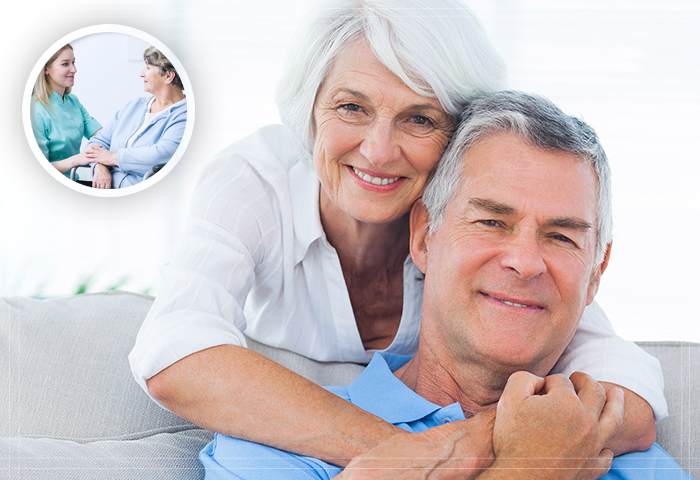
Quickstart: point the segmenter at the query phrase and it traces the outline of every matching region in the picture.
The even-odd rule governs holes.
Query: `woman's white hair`
[[[597,178],[597,234],[596,257],[598,266],[603,262],[608,244],[612,243],[613,229],[611,175],[607,156],[593,128],[580,119],[566,114],[549,100],[542,96],[516,91],[503,91],[485,95],[474,100],[464,112],[460,124],[441,160],[422,197],[430,218],[430,232],[434,233],[440,228],[444,220],[444,212],[461,184],[464,164],[469,161],[468,149],[486,137],[500,133],[511,133],[519,136],[533,145],[544,150],[554,150],[572,154],[585,163],[592,165]]]
[[[505,81],[505,64],[490,42],[478,19],[460,0],[326,0],[315,8],[303,23],[291,48],[286,67],[278,87],[276,100],[283,123],[297,134],[310,154],[313,148],[314,132],[313,108],[317,93],[337,56],[357,41],[365,40],[379,61],[416,93],[424,96],[437,98],[444,110],[457,119],[470,98],[476,95],[500,89]]]

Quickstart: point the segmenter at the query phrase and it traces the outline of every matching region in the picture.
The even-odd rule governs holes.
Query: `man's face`
[[[592,166],[583,163],[572,154],[538,149],[514,134],[503,133],[489,136],[468,150],[463,176],[463,183],[446,209],[444,222],[440,229],[431,235],[426,233],[428,217],[422,204],[417,205],[412,217],[412,254],[417,265],[425,275],[422,342],[435,340],[436,344],[444,344],[453,355],[496,368],[509,366],[543,375],[548,372],[572,337],[585,306],[591,303],[607,261],[601,266],[595,267],[596,229],[596,177]]]

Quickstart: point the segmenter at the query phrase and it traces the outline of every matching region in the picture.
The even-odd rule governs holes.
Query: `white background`
[[[59,4],[40,1],[20,3],[1,20],[6,67],[0,81],[2,88],[0,125],[2,174],[0,178],[0,293],[42,296],[68,295],[89,278],[91,291],[120,285],[125,290],[158,292],[158,265],[168,260],[177,231],[182,228],[189,197],[200,168],[214,153],[263,125],[279,121],[272,97],[290,39],[308,1],[124,1],[67,0]],[[700,9],[694,0],[530,0],[470,1],[509,66],[511,87],[546,94],[568,112],[580,115],[596,128],[612,161],[616,234],[611,265],[604,277],[598,299],[622,336],[635,340],[675,339],[700,342],[700,320],[696,303],[700,291],[698,241],[700,230],[700,158],[696,146],[700,124],[696,113],[700,104]],[[146,191],[120,198],[95,198],[72,191],[51,178],[32,155],[21,125],[21,97],[35,61],[59,38],[80,28],[106,23],[133,26],[157,38],[173,51],[187,71],[197,102],[197,117],[191,142],[179,164],[167,177]],[[77,93],[89,64],[100,62],[99,55],[78,56]]]

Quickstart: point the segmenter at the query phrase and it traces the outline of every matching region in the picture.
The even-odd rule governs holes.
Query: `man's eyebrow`
[[[593,228],[592,224],[584,220],[578,218],[572,217],[563,217],[559,218],[555,218],[548,221],[546,225],[559,228],[569,229],[578,231],[585,232]]]
[[[471,198],[469,202],[470,206],[498,215],[514,215],[518,212],[514,207],[493,200],[478,198]],[[592,224],[584,220],[577,217],[559,217],[551,219],[546,222],[546,226],[569,229],[584,232],[593,228]]]
[[[487,211],[494,214],[503,215],[513,215],[516,213],[516,209],[511,206],[491,200],[478,198],[471,198],[469,202],[470,205],[479,209]]]

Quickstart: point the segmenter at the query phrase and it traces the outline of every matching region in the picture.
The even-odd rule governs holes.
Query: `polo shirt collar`
[[[392,424],[403,423],[408,423],[419,420],[438,411],[441,407],[428,401],[414,392],[392,373],[408,362],[411,357],[407,356],[376,352],[367,367],[354,382],[347,387],[347,392],[351,402],[359,407],[376,415]]]
[[[301,262],[313,242],[320,238],[325,238],[325,233],[321,224],[319,199],[320,189],[320,182],[313,167],[301,159],[289,171],[289,185],[295,237],[294,254],[295,265]]]

